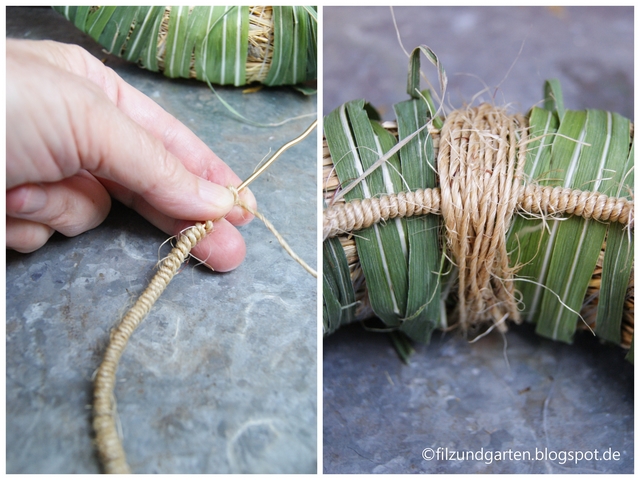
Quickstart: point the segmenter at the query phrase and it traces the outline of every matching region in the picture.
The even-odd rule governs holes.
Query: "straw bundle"
[[[53,7],[102,45],[108,52],[139,64],[150,71],[161,71],[168,77],[195,78],[217,84],[239,86],[259,81],[268,86],[297,84],[316,78],[317,13],[314,7],[229,6],[121,7],[110,6],[96,7],[68,7]]]
[[[400,330],[416,341],[428,342],[433,329],[458,327],[474,336],[487,328],[506,329],[506,320],[535,322],[537,334],[570,343],[577,328],[590,328],[603,339],[630,348],[633,331],[633,127],[629,120],[610,112],[565,110],[557,81],[546,82],[544,108],[533,107],[526,116],[510,115],[503,109],[486,105],[453,112],[439,119],[429,90],[419,92],[419,55],[422,51],[440,69],[441,83],[446,85],[446,75],[432,51],[422,46],[411,55],[408,89],[411,99],[394,106],[397,121],[380,124],[375,110],[363,101],[349,102],[328,115],[324,121],[323,169],[325,208],[324,219],[324,330],[327,335],[346,323],[376,316],[391,330]]]

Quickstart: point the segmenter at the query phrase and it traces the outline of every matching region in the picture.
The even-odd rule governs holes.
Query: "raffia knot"
[[[444,220],[448,248],[458,268],[458,313],[462,329],[485,320],[491,320],[500,328],[505,328],[504,321],[508,318],[519,322],[520,316],[513,284],[514,269],[510,267],[506,243],[506,235],[521,192],[526,150],[518,145],[526,141],[525,119],[519,115],[510,116],[502,109],[484,104],[478,107],[455,111],[448,116],[442,129],[437,165],[440,179],[441,209]]]

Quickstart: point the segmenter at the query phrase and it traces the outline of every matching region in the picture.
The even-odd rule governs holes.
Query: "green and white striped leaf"
[[[144,6],[138,8],[135,18],[133,25],[134,25],[128,40],[123,44],[120,50],[122,57],[128,61],[136,61],[140,60],[145,67],[153,71],[157,71],[157,61],[155,57],[155,49],[153,52],[153,62],[155,62],[155,69],[152,68],[153,64],[150,59],[144,60],[143,56],[143,52],[148,52],[150,43],[155,48],[155,41],[151,40],[155,31],[156,39],[164,11],[164,7],[150,7]],[[126,29],[128,34],[129,27],[123,25],[120,30]]]
[[[171,6],[166,38],[162,47],[158,46],[158,36],[165,10],[164,6],[149,7],[83,6],[79,7],[53,7],[57,11],[62,13],[80,29],[88,33],[113,54],[120,55],[128,61],[138,62],[151,71],[158,71],[158,57],[160,53],[164,61],[164,74],[173,78],[179,77],[190,78],[192,63],[197,79],[218,84],[239,86],[247,83],[246,66],[249,44],[249,6]],[[298,84],[315,77],[317,69],[317,12],[315,7],[273,6],[274,31],[273,36],[274,50],[273,61],[264,83],[270,85]]]
[[[368,285],[371,305],[376,314],[389,326],[398,326],[404,317],[406,308],[407,280],[407,255],[406,232],[402,222],[393,220],[386,224],[378,224],[359,232],[356,241],[362,268]],[[325,120],[325,136],[341,183],[345,184],[359,176],[372,163],[383,154],[383,148],[394,142],[386,136],[377,137],[374,127],[380,135],[382,127],[370,120],[364,107],[364,101],[359,100],[347,103],[327,116]],[[387,164],[375,171],[348,193],[345,199],[366,198],[382,193],[397,191],[403,186],[398,172],[400,163],[394,158]]]
[[[547,271],[545,282],[546,288],[542,296],[536,332],[555,340],[571,342],[584,297],[604,241],[607,225],[579,218],[569,218],[562,221],[554,221],[551,228],[551,236],[548,248],[553,247],[545,253],[543,269]],[[554,142],[552,153],[552,167],[563,173],[563,186],[593,191],[606,191],[621,181],[623,167],[626,162],[629,139],[629,130],[625,129],[622,117],[608,112],[589,110],[585,112],[566,111],[558,132],[573,130],[580,126],[580,131],[567,136],[589,145],[577,144],[567,145],[568,140],[559,136]]]
[[[286,81],[290,60],[292,55],[294,40],[291,27],[293,24],[293,11],[290,7],[274,6],[273,11],[274,39],[274,47],[272,61],[269,73],[265,79],[264,83],[271,86],[280,85]]]
[[[79,28],[84,31],[86,31],[85,28],[91,7],[89,6],[78,6],[76,9],[75,16],[73,21],[75,26]]]
[[[113,6],[104,6],[89,14],[87,18],[87,22],[85,26],[86,33],[88,33],[93,39],[97,41],[101,35],[107,24],[117,7]]]
[[[317,31],[318,23],[316,7],[303,6],[302,8],[306,11],[310,18],[309,22],[307,47],[306,63],[307,67],[305,80],[315,79],[317,76]]]
[[[109,53],[121,56],[122,48],[126,41],[132,24],[138,13],[140,7],[133,7],[129,8],[116,8],[98,39],[99,43],[105,46]]]
[[[324,334],[330,334],[339,327],[355,321],[355,294],[349,271],[347,260],[341,244],[338,238],[332,238],[323,242],[323,299],[324,305],[323,320]]]
[[[609,225],[606,243],[596,321],[596,334],[603,339],[619,344],[621,340],[621,326],[628,285],[633,266],[634,243],[633,234],[629,229],[618,223]],[[634,185],[634,149],[632,144],[627,161],[622,170],[624,174],[618,188],[612,194],[618,197],[631,197]]]
[[[544,277],[542,270],[544,263],[538,260],[548,248],[549,236],[542,220],[517,216],[512,223],[507,236],[507,249],[510,255],[511,267],[520,266],[516,279],[516,288],[520,292],[525,309],[524,318],[531,322],[535,321],[537,311],[533,306],[537,304],[542,293],[538,284],[532,282]],[[535,182],[543,186],[551,184],[552,173],[550,171],[551,149],[559,123],[557,115],[549,111],[534,107],[531,111],[529,117],[529,138],[533,140],[526,146],[527,152],[524,174],[527,183]]]
[[[438,73],[441,92],[445,91],[448,81],[446,73],[436,54],[434,53],[432,49],[424,45],[417,47],[411,52],[409,62],[409,69],[407,87],[407,92],[411,98],[420,98],[419,92],[421,91],[420,86],[420,77],[421,73],[420,68],[420,53],[423,53],[430,62],[438,69]]]
[[[294,29],[293,36],[294,40],[292,54],[292,62],[290,68],[290,76],[287,83],[298,84],[306,79],[307,61],[307,43],[309,39],[309,26],[310,20],[308,15],[304,8],[293,6],[293,13]]]
[[[157,72],[159,69],[157,55],[157,39],[161,25],[164,12],[164,7],[152,7],[145,16],[139,30],[136,25],[134,35],[137,31],[135,38],[134,48],[130,55],[125,55],[125,59],[132,61],[139,61],[143,67],[151,71]]]
[[[246,75],[246,62],[248,51],[247,37],[248,33],[248,7],[209,7],[210,11],[207,17],[205,37],[200,48],[196,47],[196,68],[197,78],[220,84],[232,84],[237,86],[245,83]]]
[[[59,13],[60,13],[71,22],[75,24],[75,20],[76,12],[78,8],[78,6],[53,6],[52,8]]]
[[[392,331],[388,333],[394,347],[400,358],[405,364],[409,364],[411,356],[415,353],[413,346],[411,341],[406,335],[399,331]]]
[[[188,56],[187,65],[190,59],[190,52],[186,52],[186,46],[187,28],[189,21],[189,6],[176,6],[171,8],[166,44],[166,49],[164,71],[165,75],[172,78],[180,77],[182,72],[183,58]],[[188,74],[188,67],[186,73]]]
[[[556,112],[560,121],[564,118],[565,111],[563,97],[559,80],[555,79],[550,79],[545,82],[544,87],[544,109],[552,112]]]
[[[394,219],[383,225],[379,224],[374,227],[375,235],[375,242],[362,240],[356,237],[356,244],[361,255],[361,263],[368,286],[372,308],[386,324],[396,326],[405,316],[407,297],[407,268],[408,248],[404,224],[401,219]],[[347,105],[347,110],[362,168],[365,170],[395,145],[395,141],[389,132],[384,129],[376,122],[371,121],[363,107],[352,103]],[[401,190],[403,186],[399,172],[400,166],[397,157],[393,156],[361,182],[369,196],[393,193]],[[391,304],[383,305],[375,300],[380,290],[388,291],[392,300]]]
[[[441,257],[438,237],[440,220],[435,214],[410,218],[406,220],[409,247],[408,262],[408,296],[406,318],[400,329],[414,340],[428,344],[432,332],[439,323],[440,317],[440,299],[441,295],[439,274]],[[402,174],[409,191],[435,187],[437,182],[435,170],[435,156],[431,136],[424,129],[399,150]],[[394,105],[394,109],[397,117],[399,140],[404,139],[427,122],[430,117],[429,106],[421,99],[414,99]]]

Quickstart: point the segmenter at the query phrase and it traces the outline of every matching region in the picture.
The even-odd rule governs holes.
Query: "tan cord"
[[[430,214],[440,215],[440,188],[419,189],[414,192],[404,192],[359,200],[355,200],[342,204],[333,205],[325,210],[323,216],[323,238],[325,239],[367,228],[374,224],[392,219]],[[633,216],[634,202],[625,198],[611,197],[601,193],[560,187],[544,187],[534,184],[525,185],[518,198],[518,210],[524,213],[549,215],[560,214],[567,214],[604,222],[616,222],[633,227]]]
[[[317,119],[315,119],[303,133],[283,145],[265,162],[236,189],[240,191],[247,186],[266,170],[283,152],[305,139],[317,126]]]
[[[170,282],[194,247],[214,229],[214,220],[208,220],[204,224],[198,223],[182,232],[175,247],[163,261],[148,286],[112,333],[102,362],[96,373],[94,388],[94,416],[93,425],[95,432],[95,441],[102,464],[106,473],[131,473],[126,460],[126,455],[116,429],[115,393],[116,373],[119,361],[133,332],[147,315],[155,302]],[[261,214],[242,201],[239,196],[239,191],[245,187],[261,173],[284,151],[304,139],[317,126],[317,119],[298,137],[288,142],[275,153],[258,171],[253,174],[237,188],[228,186],[234,197],[234,203],[260,219],[274,235],[282,247],[307,271],[317,278],[317,273],[306,264],[288,245],[272,224]]]
[[[176,245],[169,254],[161,263],[157,273],[153,277],[148,286],[112,333],[102,363],[97,371],[94,387],[94,417],[93,424],[96,436],[95,440],[100,457],[106,473],[130,473],[124,450],[116,429],[114,391],[119,360],[133,332],[146,316],[155,302],[164,290],[194,247],[209,233],[213,230],[214,222],[210,220],[203,224],[198,223],[182,232]],[[269,221],[261,214],[247,205],[239,199],[238,190],[233,187],[228,187],[234,196],[236,204],[261,220],[287,252],[293,258],[307,271],[317,278],[317,273],[304,262],[290,247]]]
[[[208,221],[203,224],[199,223],[185,230],[180,236],[176,245],[163,261],[148,286],[112,333],[102,362],[96,374],[94,392],[94,416],[93,425],[96,436],[95,441],[106,473],[131,473],[126,461],[126,456],[116,429],[114,393],[118,363],[131,335],[148,313],[155,302],[170,282],[190,252],[213,228],[214,222]]]
[[[325,210],[323,216],[323,238],[325,239],[367,228],[377,223],[400,217],[408,217],[429,214],[440,214],[440,189],[420,189],[413,192],[405,192],[377,197],[351,201],[346,203],[333,205]]]
[[[275,228],[268,219],[267,219],[259,212],[253,209],[239,199],[238,190],[231,186],[227,188],[233,193],[235,200],[235,204],[241,207],[262,221],[268,230],[275,236],[279,243],[289,255],[309,273],[317,279],[317,272],[313,269],[295,253]]]

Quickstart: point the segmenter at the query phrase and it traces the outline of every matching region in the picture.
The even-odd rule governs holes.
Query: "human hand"
[[[137,211],[152,223],[172,236],[198,221],[219,219],[213,232],[191,252],[219,272],[236,268],[245,257],[245,243],[235,227],[250,222],[252,216],[233,204],[233,196],[226,187],[230,185],[238,186],[242,180],[185,126],[150,99],[125,82],[111,69],[80,47],[48,41],[28,41],[7,39],[7,160],[6,229],[7,247],[22,252],[30,252],[44,245],[55,230],[72,237],[95,227],[105,219],[110,209],[110,195]],[[255,199],[248,189],[242,189],[241,199],[255,209]]]

